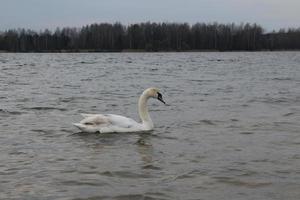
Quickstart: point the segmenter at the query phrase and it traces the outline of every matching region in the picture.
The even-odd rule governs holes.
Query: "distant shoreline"
[[[212,52],[296,52],[300,51],[300,49],[291,49],[277,50],[279,49],[273,50],[266,49],[258,50],[234,50],[228,51],[230,50],[225,51],[215,50],[191,50],[171,51],[156,51],[136,50],[131,50],[126,49],[124,50],[117,51],[101,50],[64,50],[46,51],[10,51],[0,50],[0,53],[191,53]]]
[[[300,50],[300,28],[281,29],[276,32],[265,32],[263,27],[255,23],[254,24],[246,23],[236,24],[232,23],[228,24],[216,23],[197,23],[193,24],[183,23],[164,23],[147,22],[143,23],[124,25],[120,23],[97,23],[84,26],[80,28],[69,28],[71,27],[57,28],[54,32],[47,29],[38,32],[28,29],[14,29],[3,31],[0,30],[0,51],[5,52],[21,52],[54,53],[68,53],[115,52],[220,52],[243,51],[278,51]]]

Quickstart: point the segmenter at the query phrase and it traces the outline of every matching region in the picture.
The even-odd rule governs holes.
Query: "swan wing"
[[[89,133],[100,132],[102,128],[108,129],[106,128],[111,127],[111,123],[108,117],[104,115],[100,114],[80,114],[85,118],[78,123],[74,123],[72,124],[81,130],[81,131]]]
[[[85,118],[78,123],[73,124],[84,132],[98,132],[102,133],[115,132],[126,132],[141,131],[142,129],[141,124],[137,123],[135,120],[120,115],[108,114],[82,114]]]
[[[109,119],[109,118],[104,115],[100,114],[84,114],[85,118],[79,122],[81,123],[79,124],[94,126],[109,126],[111,123]]]
[[[138,123],[134,120],[130,118],[125,117],[120,115],[111,114],[108,114],[104,115],[109,121],[112,126],[116,126],[122,128],[128,128],[135,127],[139,126],[139,123]]]
[[[134,120],[130,118],[125,117],[120,115],[110,114],[82,114],[84,113],[80,114],[85,118],[79,123],[83,124],[88,125],[109,126],[107,125],[117,126],[125,128],[129,128],[131,126],[136,126],[138,123]]]

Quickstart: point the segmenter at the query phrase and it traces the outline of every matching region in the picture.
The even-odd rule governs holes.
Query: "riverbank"
[[[78,49],[74,50],[50,50],[30,51],[12,51],[0,50],[0,53],[158,53],[156,52],[165,53],[178,53],[183,52],[181,53],[198,52],[281,52],[288,51],[286,52],[295,51],[300,51],[300,49],[277,49],[273,50],[269,49],[255,50],[251,51],[247,50],[233,50],[229,51],[229,50],[224,51],[216,50],[182,50],[174,51],[172,50],[168,51],[164,50],[160,51],[149,51],[141,49],[134,49],[114,50],[107,50],[87,49],[83,49],[79,50]]]

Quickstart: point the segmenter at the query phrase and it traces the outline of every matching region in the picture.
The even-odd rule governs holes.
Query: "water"
[[[52,200],[83,199],[238,199],[244,200],[261,199],[299,199],[300,195],[300,52],[270,52],[242,53],[161,53],[53,54],[0,54],[0,199]],[[81,120],[79,113],[111,113],[124,115],[138,120],[137,111],[137,98],[145,88],[151,86],[160,87],[168,107],[155,100],[149,101],[150,113],[155,125],[155,131],[145,134],[81,134],[71,123]]]

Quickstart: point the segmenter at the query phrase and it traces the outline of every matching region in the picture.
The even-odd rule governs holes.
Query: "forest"
[[[133,51],[231,51],[290,50],[300,50],[300,28],[281,29],[277,31],[267,32],[260,25],[247,23],[236,24],[204,23],[196,23],[191,25],[187,23],[161,23],[147,22],[143,23],[131,24],[126,26],[120,23],[97,23],[84,26],[80,28],[58,28],[52,31],[47,29],[38,32],[33,30],[25,29],[16,29],[0,31],[0,51],[5,52],[110,52]]]

